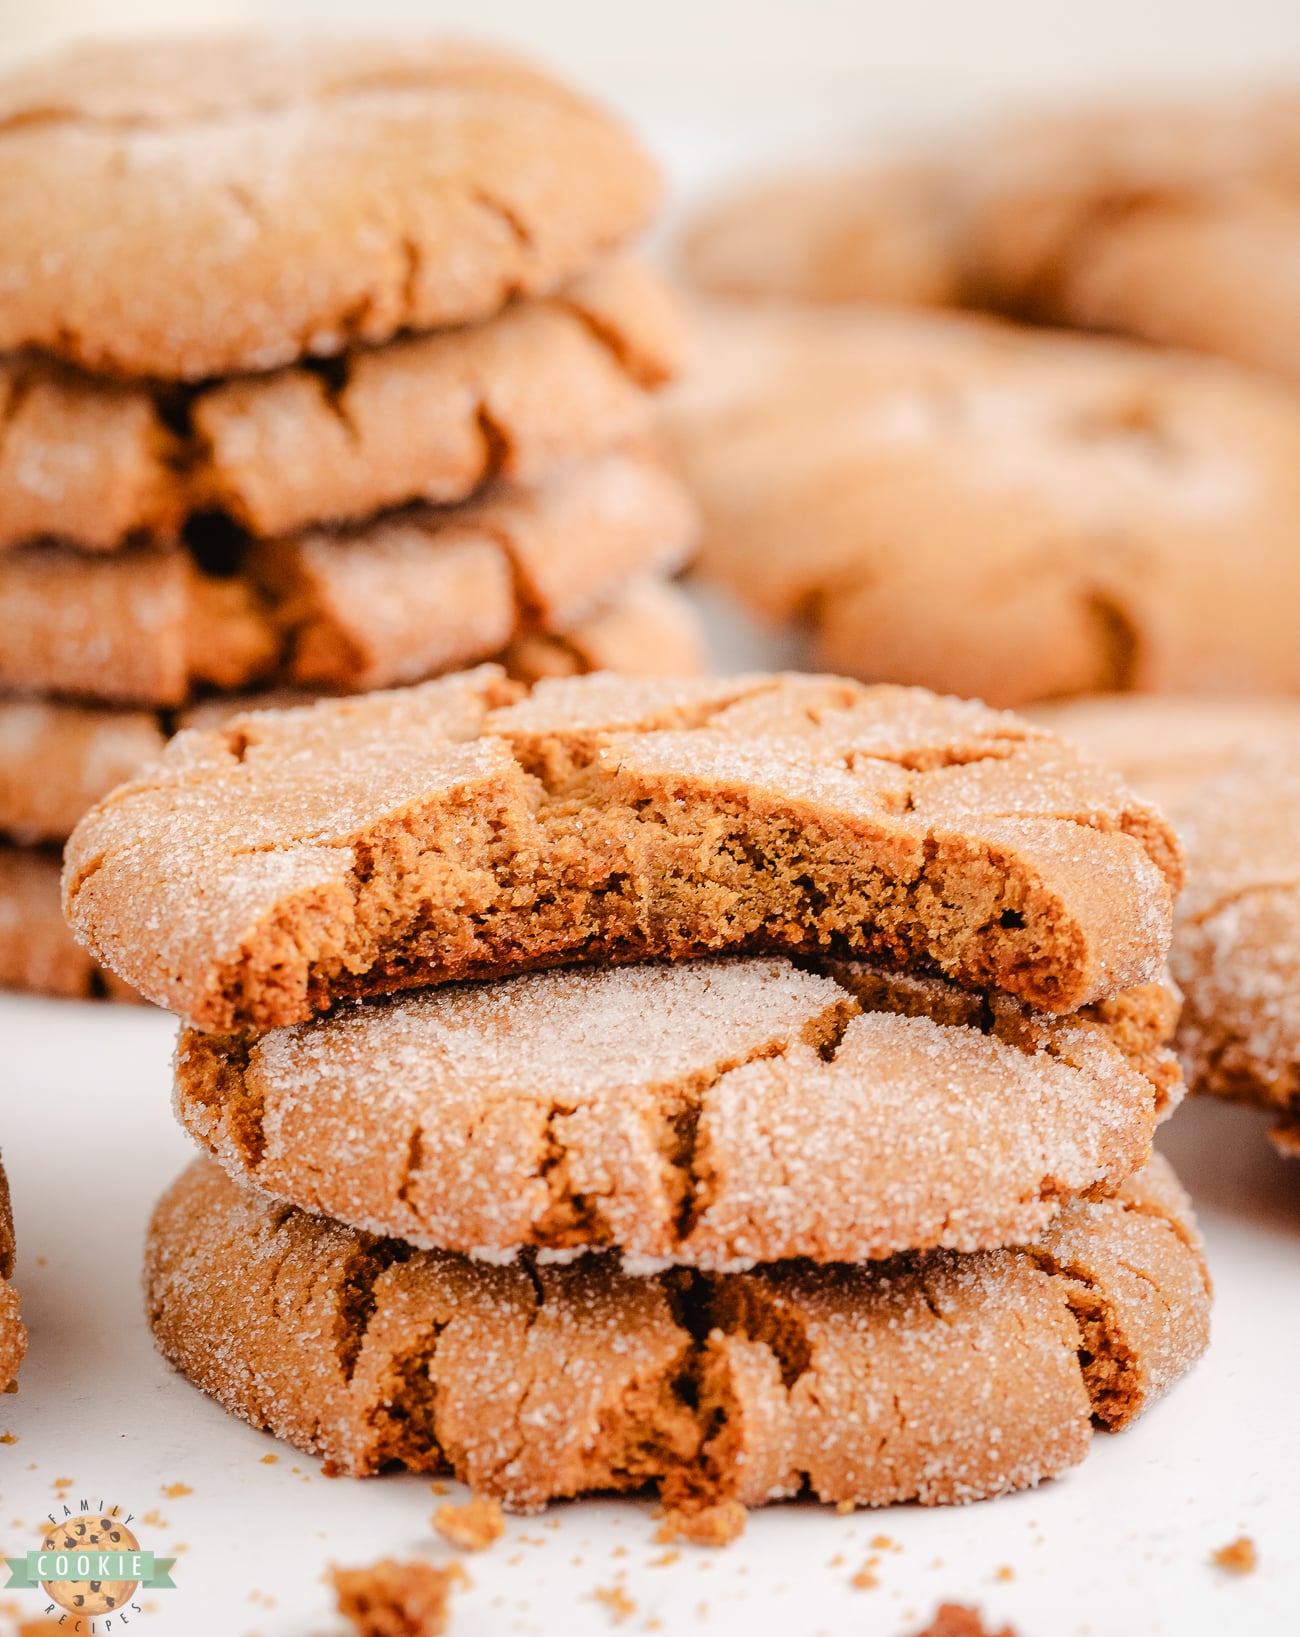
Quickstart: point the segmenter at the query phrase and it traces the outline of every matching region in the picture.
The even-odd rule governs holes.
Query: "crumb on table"
[[[696,1545],[723,1546],[731,1543],[743,1533],[748,1515],[746,1508],[735,1500],[718,1502],[700,1509],[669,1509],[654,1536],[655,1543],[669,1545],[680,1539]]]
[[[945,1603],[940,1605],[931,1624],[924,1631],[916,1633],[916,1637],[1016,1637],[1011,1627],[1006,1626],[999,1632],[986,1631],[979,1610],[963,1605]]]
[[[1234,1573],[1244,1574],[1253,1572],[1257,1566],[1258,1559],[1254,1540],[1248,1536],[1242,1536],[1212,1553],[1212,1561],[1219,1567]]]
[[[432,1522],[434,1529],[446,1540],[463,1550],[476,1551],[485,1549],[502,1535],[505,1525],[503,1512],[499,1501],[488,1497],[475,1497],[461,1505],[446,1503],[434,1512]]]
[[[446,1630],[449,1596],[453,1586],[466,1580],[463,1572],[456,1563],[443,1568],[418,1560],[402,1563],[386,1558],[364,1568],[331,1570],[331,1579],[336,1592],[339,1613],[351,1622],[359,1637],[437,1637]]]
[[[621,1585],[616,1584],[609,1587],[595,1589],[591,1594],[594,1600],[605,1605],[610,1611],[612,1622],[617,1625],[622,1623],[636,1613],[637,1605],[628,1595]]]

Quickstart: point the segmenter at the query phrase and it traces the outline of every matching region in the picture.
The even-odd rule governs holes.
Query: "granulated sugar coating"
[[[1194,868],[1185,901],[1180,905],[1172,962],[1187,998],[1177,1039],[1193,1088],[1258,1103],[1281,1113],[1273,1139],[1285,1153],[1300,1152],[1300,733],[1293,732],[1247,748],[1223,775],[1199,786],[1180,811]]]
[[[794,1263],[745,1273],[626,1275],[611,1257],[587,1256],[565,1265],[490,1266],[354,1231],[239,1187],[208,1159],[196,1160],[161,1201],[148,1236],[146,1278],[149,1317],[164,1356],[232,1411],[326,1460],[327,1469],[360,1476],[396,1464],[427,1473],[449,1469],[475,1491],[522,1510],[588,1491],[657,1489],[666,1506],[692,1508],[732,1499],[748,1506],[807,1490],[827,1503],[966,1502],[1033,1484],[1083,1459],[1094,1421],[1121,1429],[1198,1357],[1207,1340],[1207,1277],[1186,1199],[1160,1158],[1109,1199],[1070,1203],[1055,1226],[1028,1248],[958,1255],[943,1251],[855,1267]]]
[[[233,1175],[300,1207],[419,1245],[502,1259],[524,1245],[559,1253],[613,1246],[631,1269],[666,1262],[718,1269],[793,1258],[853,1262],[941,1246],[966,1252],[1021,1242],[1043,1230],[1071,1196],[1108,1192],[1149,1160],[1154,1123],[1182,1086],[1164,1039],[1172,1029],[1177,999],[1161,986],[1127,996],[1136,1028],[1116,1031],[1094,1014],[1060,1021],[1007,1000],[852,965],[841,969],[843,985],[775,958],[534,973],[488,985],[454,985],[391,1001],[345,1007],[323,1020],[256,1038],[184,1032],[177,1055],[176,1104],[181,1120]]]
[[[707,681],[592,677],[542,683],[525,699],[492,667],[400,693],[234,720],[221,731],[181,733],[147,775],[122,787],[80,823],[66,853],[65,908],[79,939],[146,995],[208,1030],[298,1023],[343,998],[539,966],[692,956],[718,951],[835,953],[929,967],[967,987],[996,988],[1050,1012],[1066,1013],[1159,976],[1182,868],[1177,839],[1158,811],[1053,736],[1007,715],[923,692],[806,676],[754,676]]]
[[[228,36],[92,42],[12,69],[0,79],[0,218],[6,222],[6,267],[0,291],[0,350],[40,347],[98,372],[195,381],[386,341],[399,332],[482,321],[515,297],[551,290],[647,223],[659,190],[655,170],[620,123],[514,56],[464,43],[413,38]]]

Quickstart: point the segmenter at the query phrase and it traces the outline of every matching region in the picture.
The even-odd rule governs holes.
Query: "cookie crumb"
[[[670,1509],[653,1538],[657,1544],[669,1545],[679,1539],[698,1545],[720,1547],[731,1543],[743,1533],[748,1515],[746,1507],[733,1500],[715,1503],[698,1510]]]
[[[193,1489],[182,1481],[162,1487],[162,1492],[165,1498],[172,1499],[184,1497],[193,1493]]]
[[[276,1464],[280,1458],[274,1453],[270,1453],[260,1458],[260,1464]]]
[[[616,1584],[609,1587],[595,1589],[591,1595],[594,1600],[605,1605],[610,1611],[612,1623],[618,1625],[636,1613],[637,1605],[627,1594],[622,1586]]]
[[[445,1504],[436,1510],[432,1518],[433,1528],[445,1539],[462,1550],[477,1551],[484,1550],[502,1535],[505,1525],[500,1501],[487,1497],[474,1497],[463,1505]]]
[[[18,1436],[11,1432],[7,1431],[0,1435],[0,1444],[11,1445],[16,1444],[19,1440]]]
[[[1212,1552],[1212,1561],[1219,1567],[1237,1574],[1250,1574],[1256,1569],[1258,1560],[1256,1548],[1253,1539],[1247,1536],[1243,1536]]]
[[[339,1613],[351,1622],[359,1637],[439,1637],[446,1629],[449,1595],[454,1585],[467,1583],[464,1572],[457,1563],[441,1568],[419,1560],[403,1563],[386,1558],[361,1569],[333,1569],[330,1575],[336,1594]]]
[[[979,1610],[963,1605],[945,1603],[940,1605],[930,1626],[923,1631],[916,1633],[916,1637],[1016,1637],[1011,1627],[1005,1625],[1000,1632],[986,1631]]]
[[[648,1567],[662,1567],[669,1566],[680,1560],[680,1553],[675,1550],[668,1550],[658,1557],[649,1561]]]
[[[874,1571],[874,1565],[878,1560],[872,1559],[852,1576],[849,1584],[856,1589],[876,1589],[880,1583],[878,1577]]]
[[[1009,1582],[1014,1580],[1015,1576],[1014,1569],[1008,1565],[1001,1565],[996,1571],[995,1578],[1000,1582]]]
[[[892,1537],[882,1534],[876,1534],[869,1543],[870,1547],[876,1551],[901,1550],[901,1547],[897,1547]]]

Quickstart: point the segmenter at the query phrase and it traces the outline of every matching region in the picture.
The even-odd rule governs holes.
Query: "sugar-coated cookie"
[[[853,1263],[938,1247],[969,1251],[1023,1242],[1047,1227],[1070,1196],[1108,1193],[1148,1161],[1155,1122],[1182,1091],[1172,1056],[1163,1047],[1178,1006],[1168,989],[1151,997],[1137,1056],[1094,1014],[1058,1020],[942,983],[843,965],[840,983],[774,957],[535,973],[487,985],[451,986],[343,1009],[320,1021],[255,1037],[181,1032],[174,1095],[180,1120],[233,1176],[306,1209],[419,1245],[495,1257],[528,1247],[557,1252],[615,1247],[628,1265],[664,1262],[718,1269],[796,1258]]]
[[[45,537],[94,551],[171,535],[194,515],[218,512],[254,536],[282,535],[313,524],[347,522],[417,498],[445,505],[463,500],[490,479],[536,484],[565,464],[646,434],[650,410],[647,392],[676,374],[682,350],[682,320],[663,283],[643,265],[615,256],[599,263],[551,296],[521,302],[480,325],[403,338],[377,348],[352,348],[323,367],[318,360],[178,391],[164,383],[127,385],[99,382],[29,353],[0,360],[0,549]]]
[[[159,763],[81,821],[66,851],[65,906],[78,938],[136,988],[203,1028],[225,1030],[295,1023],[343,998],[540,966],[747,951],[827,952],[927,966],[968,987],[995,988],[1059,1014],[1159,977],[1182,863],[1175,836],[1157,811],[1047,732],[974,704],[825,677],[764,675],[700,681],[593,676],[540,683],[526,699],[490,666],[414,689],[234,720],[218,731],[179,734]]]
[[[502,484],[459,507],[405,507],[358,525],[236,545],[231,573],[178,547],[139,546],[94,556],[49,544],[0,553],[0,689],[49,692],[113,703],[176,707],[203,689],[237,690],[259,685],[358,690],[414,681],[493,654],[532,630],[562,634],[593,615],[635,577],[677,570],[693,545],[696,515],[681,485],[653,455],[629,448],[560,468],[534,488]]]
[[[666,410],[676,454],[704,512],[700,570],[767,618],[807,624],[816,664],[869,679],[926,685],[1003,705],[1096,691],[1300,692],[1300,653],[1292,612],[1300,602],[1300,402],[1283,387],[1214,362],[938,313],[717,305],[700,310],[694,374]]]
[[[113,711],[40,700],[0,699],[0,836],[25,845],[63,843],[87,808],[162,752],[166,736],[156,714],[143,711]]]
[[[278,367],[305,355],[333,356],[353,344],[488,318],[514,296],[550,291],[647,222],[659,189],[654,169],[619,122],[529,65],[491,49],[446,40],[176,35],[170,38],[92,41],[9,69],[0,81],[0,349],[43,348],[91,370],[186,381]]]
[[[102,970],[95,960],[76,942],[63,917],[60,899],[60,865],[57,852],[0,844],[0,989],[20,990],[66,998],[139,999],[129,987]]]
[[[1034,1484],[1084,1458],[1094,1422],[1118,1431],[1190,1366],[1207,1343],[1208,1284],[1188,1201],[1160,1158],[1111,1199],[1069,1203],[1048,1233],[1024,1248],[960,1255],[945,1251],[856,1267],[791,1264],[732,1274],[627,1275],[612,1257],[494,1266],[357,1232],[236,1185],[210,1160],[197,1160],[161,1200],[145,1252],[148,1315],[163,1356],[235,1414],[325,1459],[328,1470],[361,1475],[399,1464],[417,1471],[451,1470],[475,1490],[522,1511],[586,1491],[657,1489],[667,1505],[758,1504],[808,1490],[821,1501],[851,1505],[969,1501]]]
[[[1186,997],[1177,1040],[1191,1086],[1198,1090],[1257,1103],[1279,1114],[1274,1140],[1285,1152],[1300,1152],[1300,728],[1249,746],[1224,772],[1198,786],[1175,812],[1188,844],[1189,886],[1179,909],[1171,964]]]

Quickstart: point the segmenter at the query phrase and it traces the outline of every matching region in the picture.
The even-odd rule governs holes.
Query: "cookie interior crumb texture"
[[[793,1264],[717,1276],[677,1269],[633,1277],[608,1257],[492,1265],[359,1233],[235,1185],[210,1160],[198,1159],[159,1203],[148,1238],[146,1284],[149,1319],[164,1356],[231,1411],[324,1459],[329,1470],[359,1476],[398,1466],[421,1472],[451,1471],[474,1491],[522,1511],[585,1492],[657,1490],[667,1509],[696,1510],[730,1500],[746,1507],[801,1492],[852,1505],[970,1501],[1037,1483],[1084,1458],[1094,1424],[1120,1430],[1192,1364],[1207,1342],[1208,1290],[1200,1245],[1185,1196],[1160,1158],[1109,1199],[1071,1204],[1047,1233],[1028,1247],[962,1256],[944,1251],[856,1267]]]
[[[320,1021],[256,1038],[183,1031],[176,1058],[175,1106],[182,1122],[233,1176],[301,1207],[418,1245],[496,1257],[527,1246],[570,1256],[588,1247],[618,1247],[628,1266],[650,1261],[718,1268],[798,1257],[849,1263],[938,1246],[967,1251],[1021,1242],[1043,1230],[1070,1196],[1105,1194],[1149,1159],[1155,1122],[1177,1102],[1182,1084],[1167,1043],[1178,1009],[1174,990],[1157,984],[1063,1020],[1006,999],[845,961],[823,977],[772,957],[533,973],[487,985],[453,986],[341,1010]]]
[[[458,1564],[440,1568],[418,1559],[406,1562],[384,1559],[365,1567],[330,1571],[340,1614],[352,1624],[357,1637],[438,1637],[447,1630],[450,1594],[465,1578]]]
[[[83,818],[65,852],[65,908],[75,933],[98,958],[148,996],[206,1030],[293,1024],[343,998],[538,966],[748,951],[835,953],[929,967],[968,987],[996,989],[1061,1014],[1159,977],[1183,866],[1178,841],[1158,811],[1053,736],[1008,715],[926,693],[809,676],[631,680],[601,675],[540,683],[527,699],[492,667],[401,692],[234,720],[221,730],[178,734],[160,761]]]

